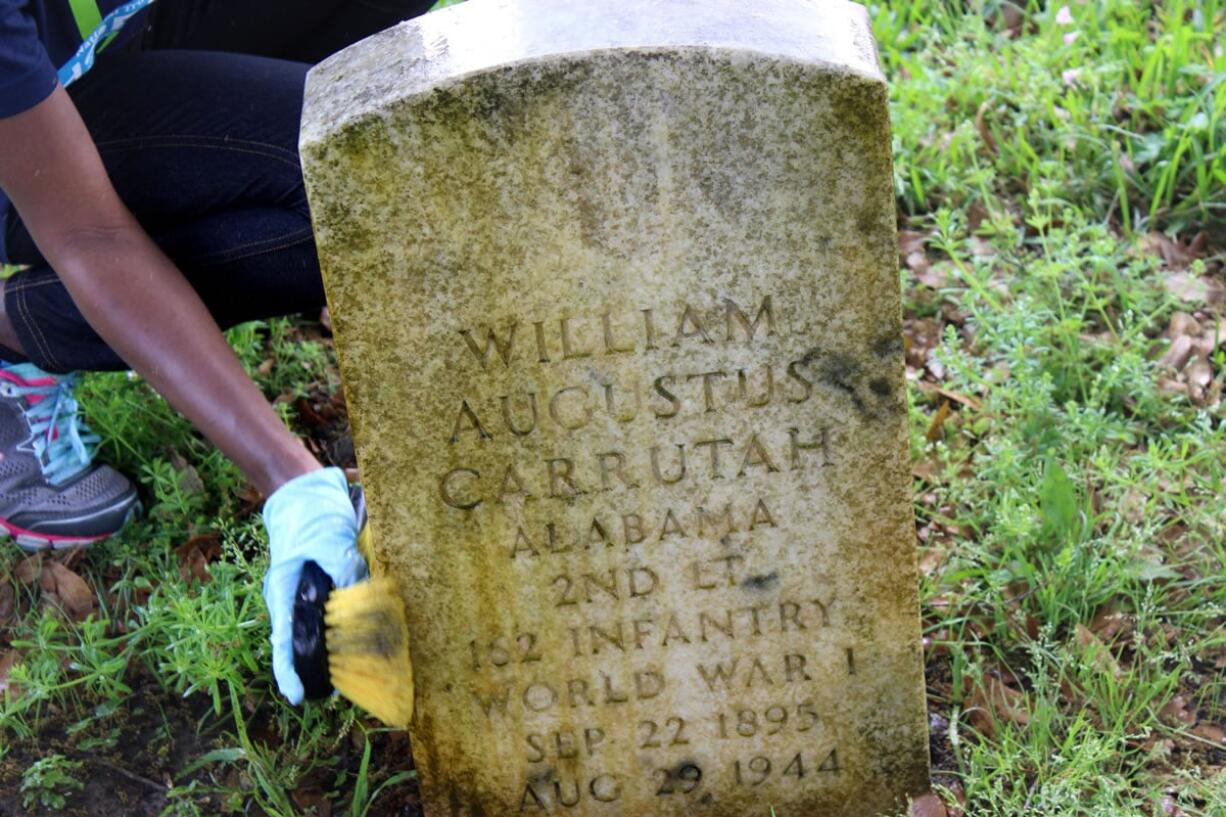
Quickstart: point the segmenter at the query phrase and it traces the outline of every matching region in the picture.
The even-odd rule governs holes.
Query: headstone
[[[380,559],[400,582],[410,624],[417,705],[411,736],[427,816],[680,815],[801,817],[892,813],[927,786],[927,739],[910,492],[887,92],[863,7],[843,0],[668,0],[626,4],[592,0],[473,0],[376,35],[314,68],[309,79],[301,149],[340,359]]]

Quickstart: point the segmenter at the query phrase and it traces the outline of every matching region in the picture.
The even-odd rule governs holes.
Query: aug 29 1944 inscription
[[[381,559],[400,583],[409,616],[418,706],[411,732],[427,816],[532,815],[868,815],[896,812],[928,783],[913,525],[910,510],[887,97],[863,7],[841,0],[670,0],[635,5],[576,0],[472,0],[361,42],[311,71],[301,149],[348,398]]]

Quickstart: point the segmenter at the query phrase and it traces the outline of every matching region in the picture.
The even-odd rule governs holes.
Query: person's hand
[[[304,698],[303,684],[294,669],[292,642],[293,599],[304,563],[313,560],[330,576],[337,587],[349,586],[366,575],[366,565],[356,546],[358,531],[357,521],[344,473],[338,468],[326,468],[303,474],[282,485],[266,500],[263,516],[269,539],[270,563],[264,581],[264,596],[272,622],[273,669],[279,690],[293,704],[299,704]]]

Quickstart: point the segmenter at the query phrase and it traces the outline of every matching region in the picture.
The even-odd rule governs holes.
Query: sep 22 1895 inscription
[[[315,68],[309,80],[301,151],[379,558],[399,582],[409,616],[418,706],[411,732],[427,815],[704,815],[893,813],[927,785],[926,737],[908,474],[886,97],[863,10],[853,3],[765,0],[750,19],[735,3],[674,0],[631,9],[590,2],[474,0],[373,37]]]

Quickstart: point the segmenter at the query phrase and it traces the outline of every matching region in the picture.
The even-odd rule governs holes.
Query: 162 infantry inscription
[[[379,556],[400,582],[410,621],[418,707],[411,735],[429,816],[610,815],[867,815],[893,811],[927,784],[927,752],[908,473],[887,96],[863,8],[841,0],[679,0],[626,4],[586,0],[474,0],[376,35],[311,71],[301,140],[304,167]]]

